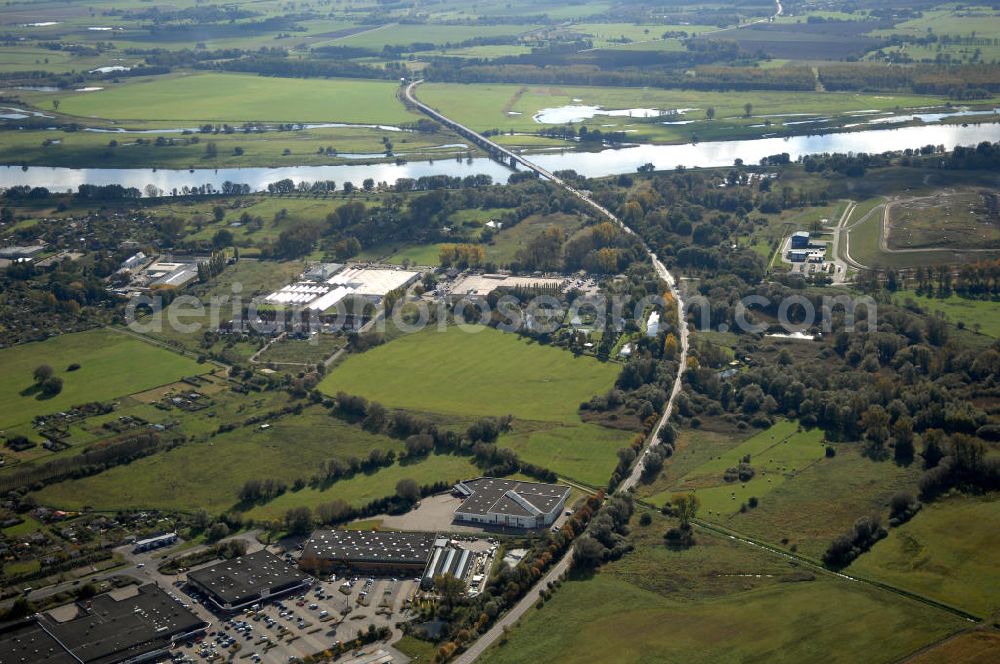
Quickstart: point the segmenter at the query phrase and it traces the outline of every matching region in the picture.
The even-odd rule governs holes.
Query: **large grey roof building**
[[[264,599],[298,590],[311,584],[309,577],[277,556],[264,549],[255,553],[216,563],[188,573],[187,577],[188,583],[201,592],[218,608],[227,611],[238,609]]]
[[[0,628],[0,661],[6,663],[87,664],[114,664],[156,659],[164,656],[174,641],[189,637],[204,630],[207,624],[170,597],[155,584],[138,587],[134,594],[122,597],[118,592],[99,595],[87,602],[78,602],[74,616],[61,621],[46,612]]]
[[[312,567],[325,571],[337,568],[347,568],[377,572],[406,571],[421,571],[425,568],[435,540],[433,533],[344,530],[320,530],[313,533],[305,545],[300,562],[305,568]]]
[[[50,634],[43,629],[36,618],[31,617],[0,626],[0,662],[7,664],[80,664],[78,660],[68,651]]]
[[[457,520],[480,524],[522,528],[535,528],[552,524],[560,514],[570,493],[569,486],[528,482],[488,477],[465,480],[455,485],[456,492],[466,498],[454,514]]]

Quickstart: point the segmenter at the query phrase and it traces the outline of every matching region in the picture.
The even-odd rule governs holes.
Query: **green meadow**
[[[75,405],[96,401],[105,401],[176,381],[185,376],[207,373],[214,366],[202,364],[121,333],[102,329],[54,337],[42,342],[26,344],[0,350],[0,364],[3,368],[3,378],[0,382],[0,427],[5,428],[28,423],[37,415],[55,413]],[[33,370],[42,363],[51,366],[55,375],[63,379],[63,389],[57,396],[43,399],[34,389]],[[80,369],[71,372],[66,369],[73,363],[80,363]]]
[[[42,503],[69,509],[91,508],[112,510],[125,507],[167,509],[187,511],[203,508],[213,513],[220,513],[231,508],[238,502],[237,493],[248,479],[272,479],[285,481],[289,486],[298,478],[306,479],[318,471],[320,462],[332,458],[365,457],[371,449],[402,450],[401,442],[379,435],[374,435],[330,416],[319,406],[305,410],[302,415],[285,417],[275,421],[269,429],[243,428],[209,438],[203,442],[191,443],[82,479],[66,481],[46,487],[35,495]],[[376,496],[392,493],[396,482],[375,488]],[[334,484],[328,492],[330,499],[341,497],[340,486],[346,482]],[[370,479],[360,475],[357,479],[362,484]]]
[[[421,485],[432,484],[440,481],[455,482],[482,474],[470,461],[470,457],[434,454],[416,463],[408,464],[396,464],[369,474],[361,474],[338,482],[325,489],[307,487],[298,491],[290,491],[265,504],[257,506],[247,512],[247,517],[255,519],[280,519],[290,508],[303,507],[314,508],[318,505],[340,499],[354,506],[361,506],[373,500],[394,494],[396,485],[402,479],[412,479]]]
[[[510,414],[523,419],[574,423],[579,403],[610,388],[618,374],[618,365],[600,362],[588,357],[576,357],[565,351],[528,341],[518,336],[479,326],[450,326],[441,332],[434,326],[349,358],[328,375],[319,386],[327,395],[342,391],[379,401],[388,407],[470,416],[498,416]]]
[[[1000,302],[987,300],[978,300],[962,297],[954,293],[945,298],[919,296],[914,290],[903,290],[895,293],[895,299],[898,304],[904,304],[907,300],[911,300],[920,307],[926,310],[943,313],[952,324],[963,324],[966,329],[970,329],[992,337],[1000,337]]]
[[[503,664],[528,661],[562,662],[601,661],[624,663],[673,662],[705,663],[718,662],[893,662],[962,628],[961,619],[883,591],[829,576],[808,574],[778,557],[732,541],[699,532],[694,548],[672,551],[663,544],[662,535],[671,522],[657,515],[650,526],[632,525],[630,539],[637,549],[589,577],[571,576],[540,610],[530,610],[499,644],[486,651],[480,662]]]
[[[1000,609],[1000,562],[993,554],[1000,546],[1000,505],[995,496],[973,497],[965,496],[943,499],[927,505],[908,523],[890,530],[890,535],[849,567],[849,573],[884,582],[985,617]]]
[[[442,332],[434,328],[400,337],[387,344],[348,358],[325,378],[319,388],[330,395],[340,391],[364,396],[394,408],[452,417],[515,416],[512,432],[502,435],[498,444],[515,450],[521,459],[550,469],[559,474],[595,486],[605,485],[616,462],[616,451],[628,442],[633,433],[581,422],[577,405],[611,388],[619,370],[618,365],[575,356],[563,350],[545,346],[491,328],[471,327],[469,333],[455,325]]]
[[[416,93],[422,101],[468,126],[481,129],[494,128],[533,131],[548,126],[534,121],[533,116],[543,109],[577,104],[602,106],[607,109],[650,108],[663,109],[692,109],[682,119],[704,121],[704,110],[710,106],[716,109],[716,124],[724,120],[741,124],[745,103],[753,104],[753,116],[746,123],[759,124],[762,116],[789,113],[835,114],[868,109],[890,110],[943,104],[946,100],[936,97],[913,95],[834,94],[815,92],[748,91],[735,93],[647,88],[619,88],[494,84],[461,84],[432,82],[421,85]],[[627,125],[656,137],[668,128],[661,125],[639,123],[634,117],[597,116],[584,123],[592,126],[615,125],[611,130],[620,129]],[[682,127],[684,136],[690,137],[690,127]],[[782,118],[773,118],[777,125]],[[712,125],[706,121],[699,125]],[[698,126],[700,136],[703,128]]]
[[[92,92],[50,95],[61,100],[60,113],[84,117],[120,120],[162,120],[199,122],[241,122],[248,121],[378,123],[387,124],[412,121],[418,117],[405,110],[395,97],[398,86],[396,82],[353,79],[303,80],[238,74],[201,73],[161,78],[140,79]]]
[[[701,501],[701,515],[709,519],[733,514],[752,497],[762,498],[824,457],[823,432],[818,429],[800,431],[797,422],[783,420],[722,454],[707,461],[685,475],[667,491],[652,495],[650,501],[660,506],[668,501],[672,493],[693,491]],[[748,456],[755,473],[751,480],[726,482],[722,477],[727,469],[738,467],[742,459]]]

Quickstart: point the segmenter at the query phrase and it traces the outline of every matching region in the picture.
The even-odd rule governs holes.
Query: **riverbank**
[[[551,172],[570,169],[589,178],[635,172],[638,167],[650,162],[659,169],[731,166],[737,158],[748,164],[759,163],[762,158],[787,152],[791,161],[810,154],[861,152],[881,152],[942,145],[949,150],[958,145],[975,145],[984,141],[1000,141],[1000,123],[989,122],[980,124],[940,124],[734,141],[719,141],[680,145],[646,145],[589,152],[546,153],[533,155],[532,161]],[[81,184],[118,184],[143,190],[150,184],[168,194],[188,188],[210,185],[217,190],[226,182],[246,184],[254,191],[265,190],[269,183],[288,178],[296,182],[335,181],[339,188],[348,181],[357,185],[370,177],[376,182],[394,183],[397,179],[439,175],[458,177],[481,174],[492,176],[494,182],[505,182],[512,170],[484,156],[470,159],[411,160],[404,163],[390,163],[305,166],[183,169],[23,167],[18,163],[0,167],[0,187],[20,185],[46,187],[54,191],[74,189]]]

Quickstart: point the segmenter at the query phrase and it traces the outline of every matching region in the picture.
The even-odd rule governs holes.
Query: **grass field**
[[[351,357],[323,380],[319,387],[329,395],[339,391],[362,395],[391,407],[472,416],[496,416],[511,414],[523,419],[560,422],[576,422],[578,403],[611,388],[619,366],[584,357],[576,357],[564,351],[528,342],[513,334],[506,334],[490,328],[476,327],[469,332],[452,325],[442,333],[435,328],[404,336],[390,343]]]
[[[834,443],[837,454],[834,458],[825,458],[813,464],[762,497],[757,508],[722,519],[715,519],[700,513],[706,519],[715,520],[729,528],[779,546],[795,547],[799,554],[818,560],[834,538],[850,529],[853,523],[861,516],[879,514],[887,524],[889,499],[898,491],[914,491],[922,471],[917,463],[903,468],[890,461],[876,462],[864,457],[858,443]]]
[[[857,559],[849,568],[849,572],[894,585],[985,617],[1000,609],[1000,560],[984,552],[996,551],[1000,545],[1000,506],[996,496],[949,498],[927,505],[909,522],[890,531],[889,537],[879,543],[867,554]]]
[[[101,168],[187,168],[364,164],[392,160],[398,157],[409,159],[441,159],[468,154],[468,148],[439,148],[454,143],[454,136],[448,133],[430,134],[406,133],[354,126],[339,128],[321,128],[248,134],[242,132],[187,136],[178,133],[114,134],[77,131],[56,133],[44,130],[9,132],[0,148],[0,163],[76,167],[98,164]],[[387,136],[393,141],[393,157],[385,157],[382,139]],[[193,128],[197,121],[179,119],[171,124],[176,128]],[[147,123],[129,123],[129,129],[152,131],[164,127],[149,127]],[[215,144],[215,157],[206,156],[208,142]],[[158,138],[173,140],[173,144],[157,145]],[[327,155],[324,151],[330,146],[338,153]],[[115,148],[108,148],[112,139],[118,144]],[[143,144],[136,142],[140,138],[149,141]]]
[[[259,362],[281,364],[285,363],[300,364],[315,364],[324,360],[336,351],[346,345],[346,339],[342,337],[328,334],[321,334],[306,340],[298,340],[284,339],[277,342],[260,355]]]
[[[892,205],[889,220],[888,246],[892,249],[947,247],[958,249],[1000,247],[1000,227],[988,217],[981,193],[970,191],[956,192],[940,192],[930,197],[904,200]]]
[[[54,337],[46,341],[0,350],[0,364],[3,368],[3,379],[0,383],[0,427],[5,428],[29,422],[37,415],[59,412],[71,406],[94,401],[105,401],[175,381],[181,377],[205,373],[213,369],[212,365],[199,365],[194,361],[122,334],[104,329]],[[32,371],[41,364],[49,364],[64,382],[61,393],[49,399],[42,399],[34,393]],[[80,363],[81,369],[71,372],[65,371],[70,363]]]
[[[972,631],[960,634],[925,652],[921,653],[909,660],[913,664],[994,664],[1000,657],[1000,632],[990,629],[978,631]]]
[[[499,444],[515,450],[520,458],[581,482],[597,486],[605,485],[616,462],[616,451],[628,442],[633,433],[582,422],[577,410],[579,403],[612,387],[619,366],[571,354],[486,327],[470,334],[454,326],[441,333],[435,328],[403,336],[387,344],[349,358],[326,377],[319,388],[330,394],[339,391],[366,396],[387,406],[448,417],[515,416],[514,429],[500,438]]]
[[[869,206],[879,204],[871,199],[862,204],[852,213],[850,222],[851,226],[848,232],[850,257],[868,267],[899,268],[923,266],[933,264],[965,262],[989,258],[995,254],[989,253],[963,253],[957,248],[953,251],[919,251],[900,253],[884,252],[881,248],[880,239],[883,232],[883,211]],[[865,219],[866,214],[873,209],[873,213]]]
[[[120,120],[176,120],[214,122],[270,121],[277,122],[310,122],[397,123],[416,120],[395,98],[397,83],[354,79],[306,80],[245,75],[208,73],[137,80],[96,92],[49,95],[61,99],[60,113],[72,115]]]
[[[581,216],[560,213],[541,215],[532,215],[526,218],[511,228],[501,230],[492,243],[486,246],[487,259],[502,264],[507,264],[514,260],[518,251],[544,232],[550,226],[559,226],[566,234],[567,238],[571,238],[573,234],[583,228],[585,221]]]
[[[86,506],[97,509],[152,508],[188,511],[203,508],[213,513],[220,513],[237,505],[237,492],[248,479],[281,479],[290,485],[297,478],[307,478],[318,471],[319,463],[330,458],[365,457],[371,449],[401,450],[399,441],[375,435],[331,417],[319,406],[306,409],[302,415],[276,420],[267,431],[245,428],[213,437],[206,442],[192,443],[79,480],[72,480],[49,486],[36,494],[42,503],[76,510]],[[346,482],[336,484],[327,492],[332,499],[340,496],[340,485],[351,486]],[[394,490],[394,481],[391,486],[378,485],[376,496],[387,495]],[[354,480],[361,484],[371,479],[362,475]]]
[[[1000,337],[1000,302],[985,300],[975,300],[961,297],[955,293],[946,298],[930,297],[919,296],[914,290],[903,290],[895,293],[895,301],[899,304],[904,304],[907,299],[912,299],[922,309],[941,312],[954,324],[962,322],[967,329],[975,330],[977,326],[980,333],[994,337]]]
[[[525,461],[553,469],[562,475],[595,487],[605,486],[617,461],[616,451],[630,442],[631,433],[590,424],[583,424],[578,426],[566,427],[526,426],[523,432],[516,426],[514,432],[501,437],[499,445],[513,449]]]
[[[356,258],[360,260],[379,260],[398,265],[406,261],[410,264],[425,266],[437,266],[440,262],[439,258],[440,250],[444,243],[436,243],[412,245],[405,245],[401,243],[388,243],[367,248]]]
[[[255,507],[246,513],[252,519],[280,519],[288,509],[304,506],[314,508],[318,505],[337,499],[343,500],[354,506],[360,506],[378,498],[394,494],[396,485],[401,479],[412,479],[422,485],[442,481],[452,482],[480,475],[477,468],[470,462],[469,457],[446,455],[432,455],[418,463],[405,465],[397,464],[368,475],[363,474],[336,483],[324,490],[308,487],[296,492],[288,492],[268,503]]]
[[[660,506],[669,499],[672,492],[693,491],[701,501],[701,515],[709,519],[722,517],[733,514],[752,497],[765,500],[767,495],[824,457],[823,432],[818,429],[799,431],[797,422],[780,421],[772,427],[750,438],[739,445],[707,461],[688,473],[672,486],[670,491],[652,495],[648,500]],[[723,475],[727,469],[737,467],[745,455],[751,455],[750,463],[756,474],[748,481],[725,482]]]
[[[590,579],[566,581],[541,610],[531,610],[510,633],[507,644],[492,647],[480,660],[489,664],[503,664],[528,661],[563,662],[594,661],[620,662],[796,662],[811,661],[850,662],[893,662],[963,627],[958,618],[885,593],[830,577],[795,574],[796,568],[779,558],[726,540],[699,533],[696,547],[674,552],[663,546],[661,537],[669,522],[657,516],[650,527],[633,526],[634,551],[618,562],[610,563]]]
[[[578,86],[526,86],[495,84],[473,84],[428,83],[421,86],[418,95],[422,101],[464,124],[477,129],[495,128],[533,131],[545,126],[534,121],[532,117],[542,109],[575,104],[599,105],[607,109],[655,108],[664,110],[694,108],[685,119],[701,121],[708,106],[716,108],[716,124],[730,120],[739,124],[759,124],[762,116],[790,113],[813,113],[824,116],[868,109],[891,110],[944,104],[942,98],[908,95],[837,94],[814,92],[766,92],[762,91],[731,93],[645,88],[602,88]],[[627,124],[656,141],[690,137],[691,127],[683,127],[681,132],[657,124],[638,124],[630,117],[598,116],[587,125],[614,125],[619,130]],[[752,103],[754,117],[741,123],[745,103]],[[697,132],[702,136],[712,123],[701,122]],[[782,119],[776,116],[773,120],[778,125]]]

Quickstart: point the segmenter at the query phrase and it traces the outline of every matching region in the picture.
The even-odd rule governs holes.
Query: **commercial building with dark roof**
[[[136,588],[133,595],[122,596],[120,591],[99,595],[88,601],[77,602],[74,615],[64,620],[55,619],[53,613],[43,613],[0,627],[0,662],[14,664],[42,663],[47,664],[112,664],[150,661],[164,657],[173,643],[203,632],[209,625],[183,607],[153,583]]]
[[[569,487],[562,485],[537,483],[486,477],[465,480],[455,485],[455,491],[466,499],[455,511],[455,518],[460,521],[478,524],[531,529],[551,525],[559,516],[570,493]]]
[[[265,550],[212,564],[188,573],[187,578],[189,584],[204,595],[217,608],[224,611],[236,610],[263,600],[297,591],[311,585],[311,578],[277,556]]]
[[[7,664],[79,664],[79,661],[50,634],[43,629],[36,618],[30,617],[0,626],[0,662]]]
[[[321,530],[313,533],[305,545],[300,561],[302,567],[324,573],[339,569],[347,569],[375,573],[421,573],[425,568],[435,541],[435,535],[431,533],[334,530]]]

